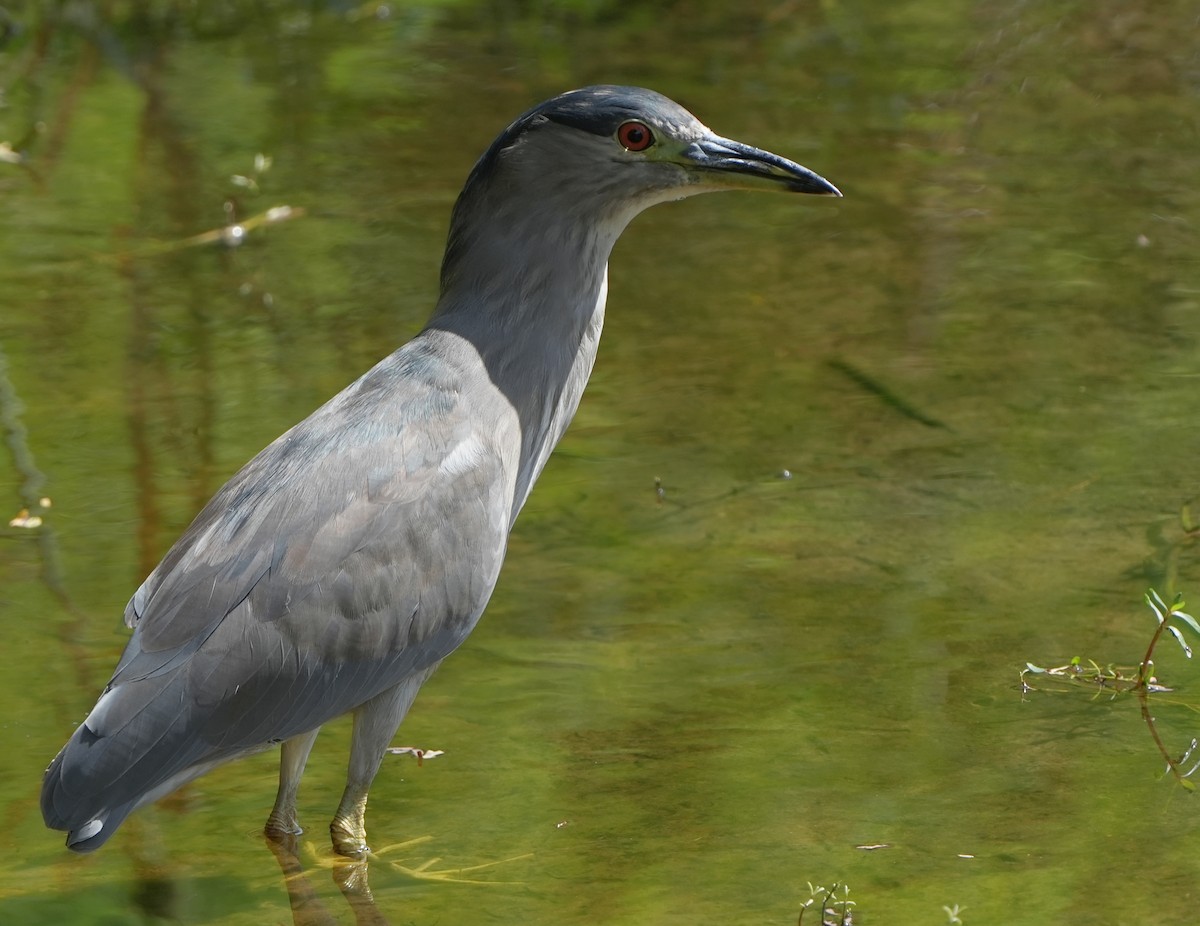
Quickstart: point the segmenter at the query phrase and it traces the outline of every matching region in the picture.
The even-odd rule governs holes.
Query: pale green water
[[[645,84],[684,101],[715,129],[808,163],[847,193],[838,203],[731,193],[660,208],[639,219],[614,253],[607,333],[584,405],[515,530],[502,581],[482,626],[426,687],[397,741],[447,751],[421,768],[399,757],[377,779],[367,823],[375,849],[426,836],[371,863],[375,923],[795,923],[809,883],[849,883],[859,926],[946,923],[955,904],[965,925],[1195,923],[1200,880],[1197,801],[1169,778],[1135,700],[1019,691],[1018,669],[1083,656],[1134,663],[1154,626],[1140,594],[1171,583],[1200,601],[1198,554],[1186,546],[1167,569],[1179,508],[1198,491],[1200,44],[1191,5],[923,3],[625,6],[576,3],[574,13],[500,5],[367,7],[158,3],[143,17],[116,3],[108,20],[90,20],[84,4],[13,8],[20,27],[0,49],[0,140],[17,145],[40,122],[26,168],[0,162],[0,342],[45,496],[47,532],[0,527],[0,923],[291,923],[280,869],[257,835],[275,791],[273,755],[226,767],[131,821],[100,854],[78,859],[39,820],[40,772],[99,693],[125,638],[119,615],[129,595],[210,494],[248,457],[416,330],[432,305],[448,210],[472,162],[511,117],[553,92],[600,80]],[[355,919],[326,872],[326,826],[344,781],[345,724],[321,735],[300,800],[312,843],[301,855],[327,922]],[[1158,735],[1177,756],[1200,731],[1197,667],[1164,646],[1159,671],[1178,691],[1153,701]],[[285,202],[307,212],[232,249],[178,244],[222,225],[229,196],[243,219]],[[3,457],[0,524],[21,509],[21,475]],[[422,879],[411,872],[434,859],[433,872],[500,863],[467,875],[488,886]],[[274,159],[255,192],[235,185],[261,151]],[[862,375],[892,391],[912,412],[863,386]]]

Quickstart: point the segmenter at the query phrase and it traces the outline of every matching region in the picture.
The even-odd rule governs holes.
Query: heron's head
[[[543,242],[592,237],[609,245],[635,215],[654,204],[715,190],[752,189],[840,196],[838,188],[807,168],[770,152],[717,135],[683,107],[657,92],[635,87],[599,85],[568,92],[543,102],[518,118],[501,133],[475,165],[455,208],[446,262],[450,265],[477,240],[494,249],[508,239],[515,245],[508,258],[548,253]]]
[[[541,103],[514,121],[495,141],[479,161],[473,174],[486,174],[488,181],[504,183],[503,176],[519,177],[549,197],[572,199],[583,204],[596,201],[645,206],[708,191],[744,188],[839,196],[839,189],[808,168],[764,150],[717,135],[683,107],[657,92],[635,87],[600,85],[571,91]]]

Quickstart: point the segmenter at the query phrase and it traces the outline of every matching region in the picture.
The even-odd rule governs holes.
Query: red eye
[[[638,121],[630,121],[621,125],[617,130],[616,137],[619,143],[627,150],[636,152],[646,150],[654,143],[654,136],[648,126]]]

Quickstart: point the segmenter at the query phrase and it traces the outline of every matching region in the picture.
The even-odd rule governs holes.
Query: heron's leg
[[[302,830],[298,821],[296,802],[300,783],[307,760],[320,728],[284,741],[281,746],[280,779],[276,800],[265,827],[266,834],[300,834]]]
[[[333,847],[341,856],[360,857],[368,852],[364,818],[369,788],[380,766],[387,747],[412,703],[421,685],[433,673],[434,665],[366,702],[354,711],[352,742],[346,788],[330,828]]]

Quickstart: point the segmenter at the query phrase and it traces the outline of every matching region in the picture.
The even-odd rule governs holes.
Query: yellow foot
[[[365,840],[365,828],[357,828],[357,831],[339,821],[335,820],[330,826],[331,839],[333,848],[336,853],[345,857],[359,859],[366,857],[371,852]]]
[[[287,831],[276,829],[269,824],[264,828],[263,835],[268,845],[277,856],[281,851],[292,856],[298,856],[300,845],[298,837],[301,832],[298,827],[295,831]]]
[[[524,883],[520,881],[504,881],[474,877],[478,873],[502,865],[534,857],[531,852],[509,858],[467,866],[435,868],[443,859],[436,857],[415,864],[410,858],[411,849],[433,841],[434,836],[422,836],[387,846],[377,853],[367,850],[367,856],[351,864],[339,855],[331,856],[310,841],[304,844],[306,855],[317,866],[334,869],[336,878],[355,886],[360,878],[365,882],[367,859],[377,865],[386,865],[403,874],[417,879],[453,883],[490,884],[495,885]]]
[[[287,836],[297,836],[302,834],[303,830],[296,819],[289,820],[270,818],[264,826],[264,834],[273,838],[281,838]]]
[[[402,873],[417,879],[453,883],[492,884],[505,884],[522,883],[514,881],[503,881],[475,878],[474,874],[497,866],[532,857],[531,853],[476,865],[447,868],[434,868],[443,859],[436,857],[414,866],[405,864],[407,859],[392,861],[382,857],[398,850],[404,850],[419,844],[431,841],[434,837],[427,836],[416,838],[384,848],[379,853],[372,856],[378,864],[385,864]]]

